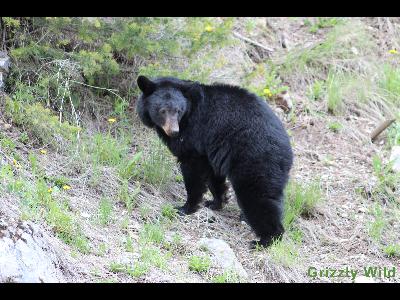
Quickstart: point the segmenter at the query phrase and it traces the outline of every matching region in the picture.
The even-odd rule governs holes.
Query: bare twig
[[[80,82],[74,80],[70,80],[71,82],[79,84],[85,86],[97,89],[105,90],[111,93],[116,96],[122,100],[124,100],[121,96],[116,93],[117,92],[114,92],[119,90],[106,88],[94,86]]]
[[[273,49],[267,47],[259,43],[248,38],[243,36],[236,32],[233,32],[233,35],[236,37],[249,43],[257,46],[269,52],[273,52]]]
[[[390,119],[386,120],[377,127],[371,134],[371,141],[373,142],[379,135],[382,132],[393,123],[396,119]]]

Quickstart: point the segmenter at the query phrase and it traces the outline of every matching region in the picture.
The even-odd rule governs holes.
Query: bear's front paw
[[[274,242],[279,241],[282,239],[282,234],[277,234],[273,237],[261,238],[260,241],[251,241],[250,244],[250,249],[257,250],[261,250],[270,246],[274,243]]]
[[[184,205],[180,207],[175,207],[176,210],[177,208],[177,213],[182,216],[187,215],[189,215],[195,213],[197,211],[198,207],[192,207],[185,205]]]
[[[206,201],[204,205],[210,209],[215,210],[219,210],[223,208],[221,207],[223,207],[221,202],[219,201],[211,200],[213,201]]]

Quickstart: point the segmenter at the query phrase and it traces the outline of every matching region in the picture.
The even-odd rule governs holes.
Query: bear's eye
[[[165,114],[166,113],[166,109],[161,109],[160,112],[161,114]]]

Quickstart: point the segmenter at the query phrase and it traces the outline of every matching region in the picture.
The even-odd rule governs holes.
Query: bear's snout
[[[179,126],[177,118],[177,116],[168,116],[162,128],[167,135],[171,137],[176,137],[179,133]]]

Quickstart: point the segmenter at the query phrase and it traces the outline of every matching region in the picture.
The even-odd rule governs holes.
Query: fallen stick
[[[272,52],[273,52],[273,49],[267,47],[259,43],[248,38],[243,36],[236,32],[233,32],[233,34],[234,36],[247,42],[255,45],[267,51]]]
[[[371,141],[373,142],[379,135],[381,133],[393,123],[396,119],[390,119],[386,120],[382,123],[372,132],[370,138],[371,136]]]

